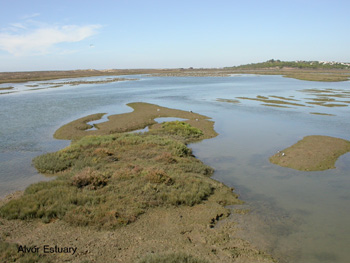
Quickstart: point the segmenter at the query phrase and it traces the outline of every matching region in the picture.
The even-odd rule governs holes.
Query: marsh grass
[[[113,228],[134,222],[142,214],[152,207],[161,206],[192,206],[207,200],[215,191],[219,192],[224,196],[232,193],[229,189],[223,188],[223,185],[209,178],[213,170],[192,156],[192,151],[184,144],[202,135],[202,131],[186,123],[176,121],[163,124],[161,129],[145,134],[129,134],[125,133],[101,136],[88,136],[74,142],[68,147],[57,152],[45,154],[34,159],[33,164],[40,172],[58,175],[56,179],[48,182],[42,182],[29,186],[20,198],[9,202],[0,208],[0,216],[9,219],[21,219],[25,220],[38,218],[47,223],[58,218],[72,225],[83,226],[94,226],[98,228]]]
[[[172,136],[175,136],[188,142],[191,141],[198,139],[202,136],[203,136],[203,133],[200,129],[193,127],[189,124],[185,122],[181,121],[174,121],[172,122],[166,122],[162,124],[162,128],[156,131],[159,135],[159,133],[168,134]]]

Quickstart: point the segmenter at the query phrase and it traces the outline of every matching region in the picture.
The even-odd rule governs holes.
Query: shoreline
[[[153,76],[176,77],[226,77],[232,74],[244,74],[267,75],[280,75],[284,77],[308,81],[334,82],[345,81],[349,81],[350,77],[350,70],[338,69],[331,69],[327,70],[323,69],[316,69],[312,70],[308,69],[285,68],[279,69],[274,68],[252,69],[234,69],[216,68],[194,69],[175,68],[173,69],[126,69],[92,70],[77,70],[55,71],[39,71],[17,72],[0,72],[0,84],[11,83],[23,83],[31,81],[39,81],[54,80],[68,78],[75,78],[99,76],[137,75],[142,74],[148,74]]]

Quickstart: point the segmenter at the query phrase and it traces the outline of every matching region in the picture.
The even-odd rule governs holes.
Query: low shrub
[[[203,133],[200,129],[193,127],[189,124],[185,122],[179,121],[174,121],[172,122],[166,122],[163,124],[162,125],[162,129],[163,127],[165,133],[173,135],[175,135],[187,138],[190,137],[197,138],[203,135]]]
[[[35,167],[39,172],[44,173],[48,173],[52,174],[63,171],[67,169],[72,166],[73,160],[70,158],[66,158],[68,157],[59,153],[61,152],[56,152],[54,153],[49,153],[36,157],[33,159],[33,163]]]
[[[149,169],[149,170],[144,173],[146,173],[145,178],[148,181],[152,183],[160,184],[164,184],[169,185],[173,184],[173,180],[169,175],[168,176],[164,170],[157,168],[152,168],[154,169]]]
[[[97,171],[90,167],[87,167],[74,175],[72,178],[72,185],[73,185],[79,188],[86,187],[87,187],[94,190],[100,187],[102,187],[106,185],[108,180],[106,177]]]
[[[166,164],[170,164],[175,163],[177,162],[176,158],[174,158],[170,152],[165,152],[161,153],[162,154],[156,156],[155,159],[157,161],[162,162]]]

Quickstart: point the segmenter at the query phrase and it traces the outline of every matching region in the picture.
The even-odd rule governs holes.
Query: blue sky
[[[0,71],[54,70],[72,69],[145,68],[204,67],[221,67],[265,61],[269,59],[294,60],[318,60],[350,62],[350,1],[297,0],[289,1],[260,0],[230,1],[223,0],[209,1],[188,1],[117,0],[113,1],[47,0],[0,0]]]

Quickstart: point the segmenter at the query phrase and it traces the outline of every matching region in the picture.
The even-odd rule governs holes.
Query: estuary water
[[[1,84],[0,87],[13,86],[12,93],[0,95],[0,196],[23,189],[31,183],[51,179],[38,174],[31,164],[32,158],[43,153],[56,151],[68,145],[69,141],[56,140],[51,136],[60,126],[78,118],[95,113],[117,114],[132,111],[126,104],[132,102],[146,102],[168,107],[196,112],[211,117],[215,123],[215,130],[219,133],[218,137],[190,145],[196,157],[216,169],[213,178],[233,187],[245,204],[238,209],[250,210],[248,214],[233,213],[231,217],[240,226],[237,235],[270,252],[282,262],[336,262],[343,263],[350,262],[348,248],[350,241],[350,153],[344,155],[336,162],[336,169],[319,172],[302,172],[273,165],[267,160],[270,156],[308,135],[326,135],[350,140],[350,82],[329,83],[300,81],[279,76],[233,75],[229,77],[157,77],[140,75],[131,77],[139,80],[99,84],[64,85],[59,87],[38,82],[19,84]],[[109,77],[82,78],[73,80],[101,80]],[[55,80],[54,82],[62,82],[70,80]]]

